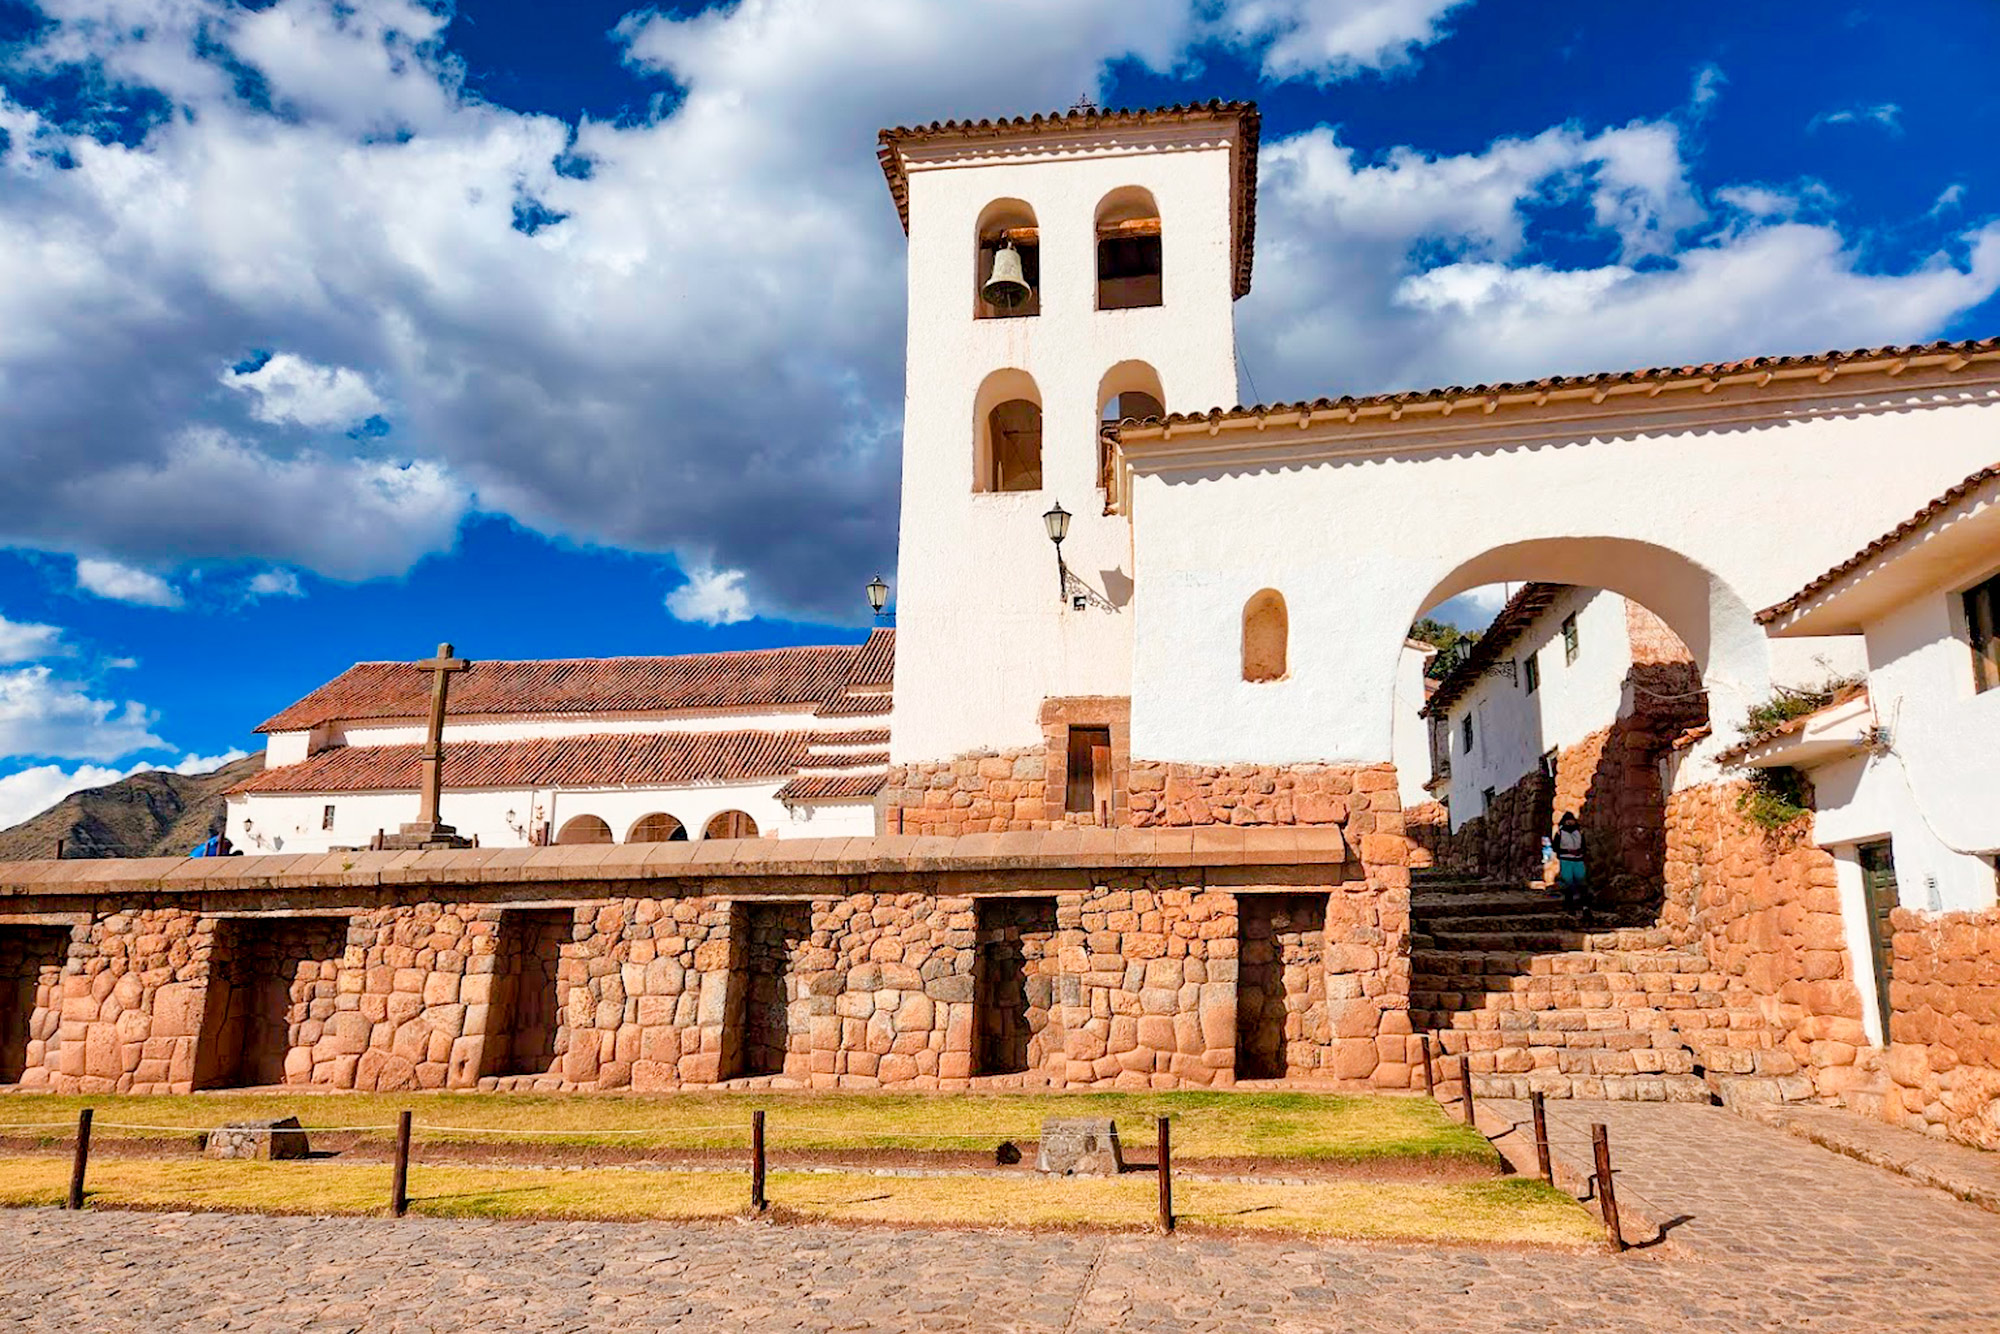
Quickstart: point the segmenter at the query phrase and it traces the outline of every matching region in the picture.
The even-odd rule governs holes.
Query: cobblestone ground
[[[270,1331],[404,1330],[975,1331],[1095,1332],[1378,1331],[1783,1331],[2000,1330],[2000,1219],[1919,1185],[1711,1108],[1558,1104],[1557,1135],[1580,1134],[1591,1119],[1609,1122],[1623,1190],[1675,1223],[1666,1243],[1624,1257],[1221,1239],[941,1233],[745,1224],[647,1226],[0,1212],[0,1329]]]

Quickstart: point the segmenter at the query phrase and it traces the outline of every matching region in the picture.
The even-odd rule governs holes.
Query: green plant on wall
[[[1812,811],[1812,794],[1806,776],[1798,769],[1787,765],[1751,770],[1745,788],[1738,798],[1738,809],[1751,823],[1768,830],[1781,830]]]

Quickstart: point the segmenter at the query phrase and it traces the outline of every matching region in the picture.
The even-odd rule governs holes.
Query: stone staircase
[[[1417,1031],[1432,1033],[1446,1057],[1468,1056],[1475,1095],[1521,1098],[1536,1090],[1550,1097],[1689,1102],[1783,1102],[1809,1097],[1811,1086],[1769,1026],[1727,975],[1712,970],[1701,953],[1674,947],[1658,927],[1632,925],[1584,926],[1539,885],[1518,887],[1438,873],[1419,873],[1413,886],[1411,1020]],[[1455,1076],[1455,1059],[1437,1077]]]

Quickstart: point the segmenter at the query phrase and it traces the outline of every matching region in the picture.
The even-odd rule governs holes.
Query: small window
[[[1092,815],[1108,826],[1112,781],[1111,741],[1110,728],[1097,726],[1074,726],[1069,729],[1067,741],[1067,772],[1065,788],[1065,813],[1073,815]]]
[[[1531,694],[1538,692],[1540,682],[1540,676],[1539,665],[1537,657],[1531,654],[1523,660],[1521,674],[1526,693]]]
[[[1497,797],[1497,790],[1491,786],[1482,790],[1482,813],[1490,812],[1496,803]]]
[[[1980,693],[2000,686],[2000,575],[1995,575],[1963,594],[1968,641],[1972,650],[1975,688]]]
[[[1571,614],[1562,620],[1561,627],[1566,664],[1574,664],[1579,651],[1579,634],[1576,614]]]
[[[1557,777],[1558,751],[1552,748],[1542,755],[1540,763],[1542,772],[1545,777],[1552,781]]]
[[[323,806],[322,823],[322,831],[330,831],[334,828],[335,818],[335,804],[327,804]]]
[[[1462,750],[1468,754],[1473,750],[1475,738],[1474,720],[1471,713],[1467,713],[1462,720],[1461,726],[1462,736]]]
[[[1242,677],[1247,682],[1266,682],[1279,680],[1288,673],[1288,613],[1283,597],[1275,590],[1265,589],[1252,596],[1245,605],[1242,621]]]

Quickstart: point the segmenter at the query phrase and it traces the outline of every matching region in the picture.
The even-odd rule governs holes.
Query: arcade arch
[[[682,822],[670,814],[655,812],[642,817],[632,825],[625,841],[629,844],[634,844],[687,841],[690,836]]]
[[[593,815],[578,815],[565,822],[557,833],[556,843],[560,845],[577,845],[609,844],[614,842],[612,831],[607,822],[600,817]]]

